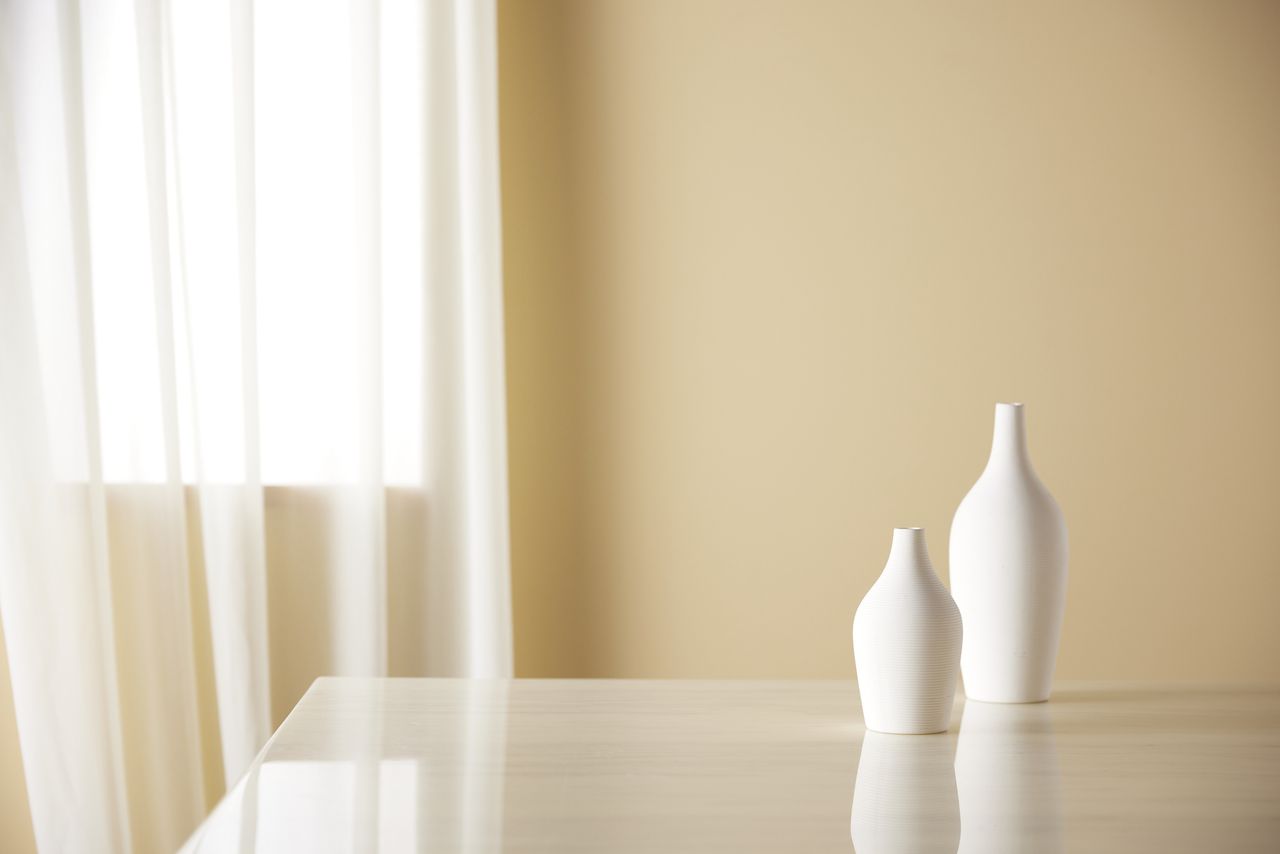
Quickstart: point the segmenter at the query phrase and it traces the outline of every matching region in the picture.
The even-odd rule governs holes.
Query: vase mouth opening
[[[1001,402],[996,404],[999,407],[1009,407],[1017,409],[1021,408],[1025,405],[1021,402]]]
[[[925,529],[922,527],[895,527],[894,531],[911,532],[920,532]]]

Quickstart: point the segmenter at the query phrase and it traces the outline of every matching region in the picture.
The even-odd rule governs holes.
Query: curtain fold
[[[126,0],[45,3],[4,0],[0,7],[0,612],[35,840],[41,851],[172,851],[228,783],[235,781],[298,696],[319,675],[510,675],[512,670],[496,111],[496,27],[492,0],[325,0],[321,2]]]

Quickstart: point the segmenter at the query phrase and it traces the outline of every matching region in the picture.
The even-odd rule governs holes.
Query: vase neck
[[[933,570],[927,547],[924,528],[894,528],[890,552],[884,571],[884,575],[912,574],[917,573],[933,575]]]
[[[1030,459],[1027,447],[1024,408],[1021,403],[997,403],[996,407],[992,445],[987,469],[1030,468]]]

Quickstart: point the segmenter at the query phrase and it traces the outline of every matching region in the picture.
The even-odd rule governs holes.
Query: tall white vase
[[[956,688],[962,636],[960,611],[934,572],[922,528],[894,528],[890,555],[881,575],[859,605],[853,622],[853,644],[861,704],[866,728],[883,733],[918,734],[942,732],[948,728]]]
[[[955,512],[950,536],[950,575],[952,594],[963,616],[966,633],[961,666],[966,697],[982,701],[1011,703],[1042,702],[1049,698],[1065,605],[1068,553],[1066,524],[1057,503],[1033,470],[1027,448],[1024,408],[1020,403],[996,404],[994,436],[988,465]]]

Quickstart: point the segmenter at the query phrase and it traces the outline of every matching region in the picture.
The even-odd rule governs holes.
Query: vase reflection
[[[1064,850],[1062,835],[1061,779],[1050,704],[996,704],[968,700],[964,706],[955,761],[955,778],[958,789],[962,826],[959,851],[967,854],[1035,851],[1050,854]]]
[[[946,735],[891,735],[868,730],[864,736],[858,764],[850,824],[851,836],[855,851],[864,854],[955,854],[961,835],[961,820],[953,762],[953,739]]]
[[[857,769],[850,828],[853,845],[858,854],[884,854],[888,852],[987,854],[1031,851],[1052,853],[1064,851],[1060,771],[1050,704],[994,704],[971,701],[965,702],[957,741],[946,735],[909,736],[866,731]]]

